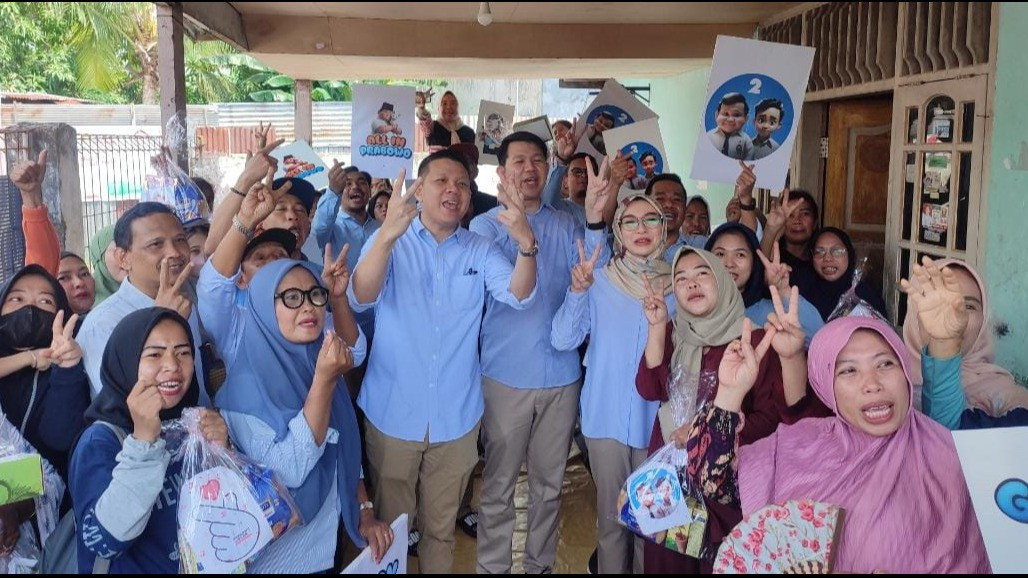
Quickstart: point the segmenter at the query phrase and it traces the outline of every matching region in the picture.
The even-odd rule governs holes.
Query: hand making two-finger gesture
[[[597,245],[591,256],[587,259],[583,240],[578,239],[577,243],[579,258],[578,263],[574,265],[571,271],[571,285],[570,290],[574,293],[584,293],[590,288],[594,281],[594,271],[601,252],[601,246]]]

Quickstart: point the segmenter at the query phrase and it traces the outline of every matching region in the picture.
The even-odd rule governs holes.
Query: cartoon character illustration
[[[371,123],[371,132],[378,135],[391,133],[397,135],[402,135],[402,131],[398,123],[399,115],[395,113],[394,104],[387,102],[383,102],[377,114],[377,118]]]

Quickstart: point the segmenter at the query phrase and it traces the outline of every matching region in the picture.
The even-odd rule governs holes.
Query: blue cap
[[[287,181],[293,184],[287,194],[292,195],[299,199],[304,206],[309,214],[313,207],[316,195],[316,191],[314,187],[311,183],[304,179],[294,177],[290,178],[282,178],[274,179],[273,188],[278,189]]]

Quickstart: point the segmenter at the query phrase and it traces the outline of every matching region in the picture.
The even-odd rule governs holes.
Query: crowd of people
[[[439,120],[419,113],[432,153],[419,164],[413,185],[377,179],[357,168],[333,162],[325,192],[298,178],[274,179],[276,142],[262,143],[205,223],[184,227],[172,207],[140,202],[91,239],[86,257],[63,252],[41,196],[46,156],[16,165],[10,177],[21,193],[26,264],[0,291],[0,405],[6,418],[59,474],[68,489],[60,509],[75,513],[79,571],[90,573],[102,559],[113,573],[178,573],[175,508],[182,480],[173,440],[162,435],[162,424],[200,406],[202,436],[271,468],[289,489],[306,523],[259,552],[249,568],[254,572],[319,572],[339,567],[337,553],[348,542],[381,556],[394,540],[411,541],[422,572],[447,573],[453,568],[455,527],[469,515],[470,478],[480,459],[484,463],[476,523],[478,572],[511,572],[515,526],[514,489],[524,463],[529,476],[525,572],[554,570],[565,466],[576,427],[581,429],[596,490],[597,572],[710,572],[719,541],[750,511],[789,499],[812,498],[847,510],[836,568],[854,572],[987,572],[989,565],[949,429],[1028,424],[1028,392],[994,362],[986,286],[968,263],[925,259],[901,285],[910,303],[901,334],[871,311],[885,313],[881,290],[862,278],[853,290],[859,255],[845,230],[819,226],[817,201],[804,191],[785,191],[765,216],[755,209],[753,168],[743,163],[725,224],[710,231],[711,205],[687,192],[680,177],[666,172],[620,201],[618,192],[634,170],[626,158],[598,159],[579,153],[569,122],[555,122],[553,147],[531,133],[515,132],[500,143],[497,196],[478,191],[474,131],[460,123],[456,95],[443,94]],[[616,521],[618,495],[632,471],[669,442],[689,449],[688,472],[710,515],[699,559],[639,539]],[[712,376],[713,386],[692,420],[677,422],[668,402],[680,374]],[[23,503],[0,507],[0,556],[9,554],[32,523],[34,508]],[[871,316],[839,315],[835,306],[855,293]],[[394,536],[388,523],[403,513],[413,521],[411,536]]]

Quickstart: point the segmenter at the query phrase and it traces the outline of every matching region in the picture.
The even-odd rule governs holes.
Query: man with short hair
[[[114,294],[95,307],[85,319],[77,337],[91,384],[94,399],[103,387],[100,370],[104,352],[109,337],[120,321],[136,310],[157,306],[175,310],[188,320],[195,346],[194,356],[201,406],[211,407],[210,397],[206,388],[206,374],[200,350],[202,344],[199,319],[196,309],[186,295],[185,285],[190,274],[189,246],[183,226],[172,209],[162,203],[142,202],[129,209],[116,222],[114,233],[115,254],[121,268],[127,272],[125,280]]]
[[[687,197],[684,185],[679,176],[673,173],[666,173],[655,176],[646,189],[645,194],[652,197],[662,209],[667,226],[667,238],[665,244],[664,258],[668,263],[672,262],[674,255],[680,247],[687,245],[686,239],[681,235],[681,226],[684,220]]]
[[[537,281],[535,301],[526,309],[517,309],[494,299],[489,299],[482,327],[482,388],[486,407],[482,421],[485,461],[480,499],[477,560],[479,573],[510,573],[512,564],[512,543],[514,531],[514,489],[523,463],[527,460],[529,476],[528,524],[523,567],[527,573],[552,572],[556,562],[557,528],[564,471],[578,409],[582,370],[576,351],[559,352],[550,344],[551,323],[570,286],[570,272],[578,258],[576,241],[582,240],[582,230],[570,215],[541,202],[548,164],[545,142],[529,132],[516,132],[504,139],[498,151],[499,173],[506,192],[516,191],[523,199],[525,213],[538,241],[537,269],[547,274]],[[512,264],[519,258],[517,242],[502,223],[502,210],[497,208],[472,220],[471,230],[492,240]],[[586,162],[578,157],[579,167]]]
[[[470,204],[470,175],[464,158],[455,151],[443,149],[428,156],[419,167],[419,177],[406,196],[401,194],[403,172],[394,187],[385,222],[366,244],[349,286],[350,301],[356,311],[375,307],[376,336],[358,403],[366,415],[366,446],[377,511],[382,519],[395,519],[399,514],[419,512],[418,521],[423,536],[418,546],[420,570],[425,573],[449,573],[452,568],[456,516],[465,487],[478,460],[477,439],[483,408],[478,342],[486,296],[517,309],[529,308],[535,295],[537,242],[524,212],[520,196],[515,190],[500,218],[517,246],[518,256],[513,267],[495,244],[459,226]],[[420,203],[420,211],[410,200],[412,194]]]

